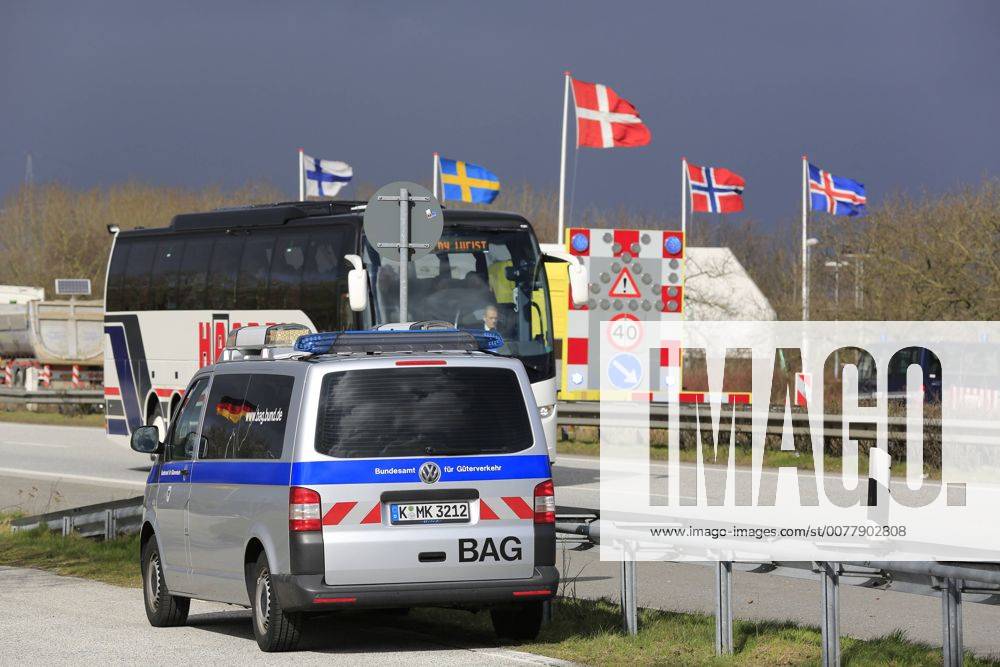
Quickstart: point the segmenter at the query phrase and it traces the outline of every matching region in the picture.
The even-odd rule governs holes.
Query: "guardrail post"
[[[115,517],[113,509],[105,509],[105,526],[104,539],[107,541],[113,540],[116,534]]]
[[[71,532],[72,528],[71,517],[69,516],[64,516],[62,520],[62,536],[67,537]]]
[[[962,665],[963,659],[962,606],[962,594],[959,580],[950,577],[942,580],[941,585],[943,636],[943,664],[947,667],[956,667]]]
[[[716,563],[715,576],[715,646],[716,656],[733,654],[733,622],[732,599],[732,562],[720,561]]]
[[[839,667],[841,662],[840,649],[839,616],[839,588],[840,580],[839,564],[830,562],[818,562],[821,576],[823,610],[822,615],[822,664],[826,667]]]
[[[623,620],[623,629],[630,636],[636,635],[638,630],[637,626],[636,573],[636,561],[626,558],[622,561],[621,574],[621,601]]]

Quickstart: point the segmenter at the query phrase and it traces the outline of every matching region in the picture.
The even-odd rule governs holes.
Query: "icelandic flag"
[[[342,161],[326,160],[311,157],[303,154],[303,164],[305,171],[306,197],[335,197],[338,193],[353,178],[353,170],[350,165]]]
[[[858,216],[865,213],[866,205],[866,195],[865,186],[861,183],[848,178],[838,177],[809,164],[809,184],[811,211],[824,211],[834,215]]]
[[[463,161],[443,158],[439,158],[442,183],[442,200],[453,200],[476,203],[492,203],[500,191],[500,182],[496,175],[483,167]]]

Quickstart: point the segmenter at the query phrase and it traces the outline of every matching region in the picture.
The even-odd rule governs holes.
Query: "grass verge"
[[[0,565],[27,567],[49,570],[60,574],[82,577],[121,586],[139,586],[139,535],[125,537],[107,542],[92,540],[75,535],[63,538],[61,533],[41,530],[14,533],[10,531],[10,522],[14,515],[8,515],[0,518]]]
[[[820,630],[791,623],[734,621],[735,656],[720,658],[714,656],[714,620],[710,616],[645,609],[640,611],[640,634],[631,638],[620,633],[620,617],[616,605],[606,600],[559,599],[554,603],[553,622],[545,626],[537,641],[510,645],[517,650],[593,665],[749,665],[772,664],[786,665],[817,664],[820,660]],[[38,568],[122,586],[140,586],[137,535],[106,543],[41,531],[10,533],[10,516],[0,517],[0,565]],[[404,617],[392,616],[392,627],[417,632],[434,638],[447,645],[496,646],[488,613],[471,614],[463,611],[440,609],[419,609]],[[842,639],[842,663],[856,665],[940,665],[940,649],[906,640],[901,632],[873,640]],[[965,665],[1000,665],[1000,661],[985,660],[968,654]]]
[[[590,665],[813,665],[821,662],[821,634],[819,628],[803,627],[791,622],[734,622],[734,655],[720,659],[714,655],[714,620],[711,616],[646,609],[640,610],[639,633],[636,637],[623,636],[618,608],[607,600],[560,599],[554,603],[553,621],[544,627],[538,640],[511,648]],[[900,631],[871,641],[841,637],[842,663],[847,665],[941,665],[941,649],[908,640]],[[462,637],[464,641],[481,645],[495,643],[488,613],[472,614],[447,610],[428,609],[416,611],[393,625],[448,639]],[[1000,663],[966,654],[965,665],[996,665]]]
[[[5,410],[0,412],[0,422],[11,422],[31,424],[74,426],[103,427],[105,422],[104,414],[64,414],[56,412],[36,412],[25,410]]]

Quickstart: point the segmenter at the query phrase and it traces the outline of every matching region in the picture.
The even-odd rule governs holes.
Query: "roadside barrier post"
[[[67,537],[71,533],[72,527],[71,520],[72,520],[70,516],[64,516],[62,520],[62,536]]]
[[[79,365],[75,364],[72,367],[72,388],[77,389],[81,388],[80,369]]]
[[[114,539],[116,536],[117,530],[114,510],[110,509],[105,509],[105,533],[104,538],[106,541]]]
[[[838,563],[820,562],[819,566],[821,578],[823,611],[822,616],[822,664],[826,667],[837,667],[841,664],[840,649],[839,616],[839,594],[840,572]]]
[[[732,598],[732,562],[718,561],[715,568],[715,650],[717,656],[733,654],[733,621]]]
[[[636,588],[636,561],[627,558],[622,561],[621,576],[621,602],[623,618],[623,629],[629,635],[634,637],[637,633],[637,611]]]
[[[960,581],[952,577],[941,579],[943,639],[943,664],[947,667],[954,667],[962,665],[963,661],[962,606],[962,594]]]

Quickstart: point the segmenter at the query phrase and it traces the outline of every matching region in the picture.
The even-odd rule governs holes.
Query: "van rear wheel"
[[[543,601],[531,601],[491,609],[491,618],[497,638],[523,641],[534,640],[539,634],[543,619]]]
[[[190,605],[190,599],[171,595],[168,591],[164,577],[161,560],[155,536],[147,542],[143,550],[141,560],[144,604],[147,617],[151,625],[155,627],[172,627],[184,625],[188,616]]]
[[[267,652],[279,652],[295,650],[301,638],[302,614],[285,613],[280,607],[275,596],[269,565],[265,554],[261,553],[253,569],[253,574],[248,584],[251,602],[253,631],[257,642],[261,650]]]

